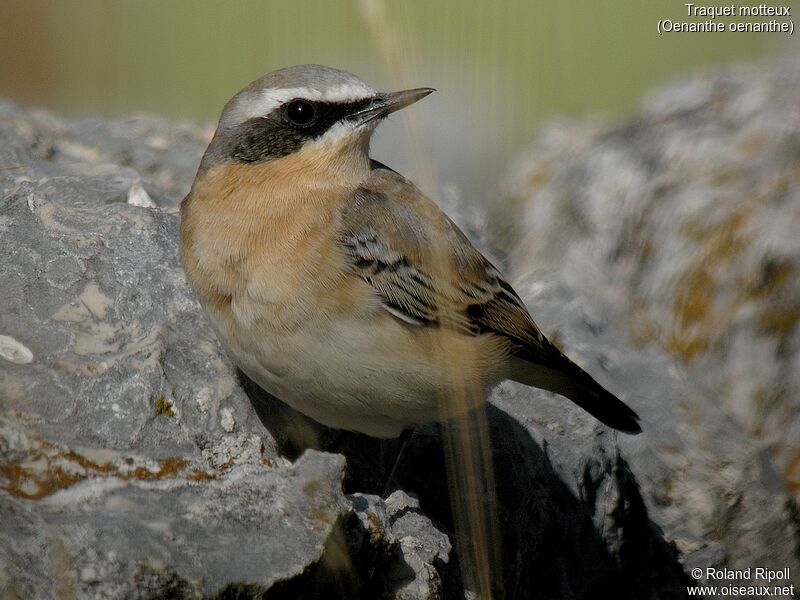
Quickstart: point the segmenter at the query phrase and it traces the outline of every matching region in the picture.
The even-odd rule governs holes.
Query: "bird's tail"
[[[642,431],[637,414],[624,403],[597,383],[591,376],[562,354],[556,364],[545,366],[519,359],[515,368],[516,374],[514,378],[522,383],[557,393],[571,400],[609,427],[631,434],[637,434]]]

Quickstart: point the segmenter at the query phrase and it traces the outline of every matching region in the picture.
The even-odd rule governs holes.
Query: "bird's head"
[[[430,88],[420,88],[388,93],[378,92],[354,75],[344,71],[318,65],[301,65],[274,71],[253,82],[234,96],[223,109],[216,133],[204,158],[205,167],[223,161],[236,161],[242,163],[260,163],[293,157],[305,164],[352,166],[356,162],[368,164],[369,140],[378,123],[388,115],[425,97],[434,90]]]

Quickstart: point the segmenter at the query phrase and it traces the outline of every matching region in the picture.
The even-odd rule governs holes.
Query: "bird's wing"
[[[523,302],[497,269],[475,248],[459,228],[428,198],[406,179],[378,164],[371,175],[342,209],[338,241],[353,272],[371,286],[385,309],[393,315],[414,326],[447,327],[470,335],[493,334],[506,343],[510,354],[544,366],[558,367],[564,357],[542,334],[530,316]]]
[[[519,381],[555,392],[571,399],[607,425],[629,433],[641,432],[636,413],[595,381],[591,376],[561,353],[538,329],[520,298],[499,272],[469,241],[453,222],[412,184],[396,173],[379,165],[373,165],[372,174],[341,209],[338,240],[353,273],[368,283],[385,309],[412,327],[446,327],[471,335],[493,335],[504,345],[510,356],[523,361],[524,367],[513,375]]]

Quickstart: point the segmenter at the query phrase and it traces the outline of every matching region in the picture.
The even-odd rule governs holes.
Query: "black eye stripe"
[[[334,124],[352,114],[367,107],[371,100],[368,98],[351,102],[338,102],[316,101],[308,100],[300,98],[296,98],[283,105],[281,109],[287,116],[287,120],[294,125],[298,125],[287,115],[290,108],[294,104],[298,102],[305,102],[312,106],[314,110],[315,118],[310,137],[317,137],[326,131]]]
[[[372,102],[369,98],[351,102],[336,102],[316,101],[299,98],[294,98],[265,116],[252,118],[240,124],[217,143],[227,145],[226,155],[238,161],[249,163],[275,159],[297,152],[306,141],[319,138],[336,123],[367,107]],[[307,102],[313,109],[313,118],[306,124],[294,122],[288,114],[289,106],[298,101]]]

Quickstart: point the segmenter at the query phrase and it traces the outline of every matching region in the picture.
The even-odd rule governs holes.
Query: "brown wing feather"
[[[529,314],[523,302],[497,269],[475,248],[459,228],[429,199],[412,184],[393,171],[378,168],[366,183],[357,190],[351,203],[343,208],[340,243],[355,272],[372,286],[387,310],[405,321],[416,325],[449,327],[470,335],[491,334],[502,336],[512,354],[539,364],[555,366],[561,355],[543,336]]]

